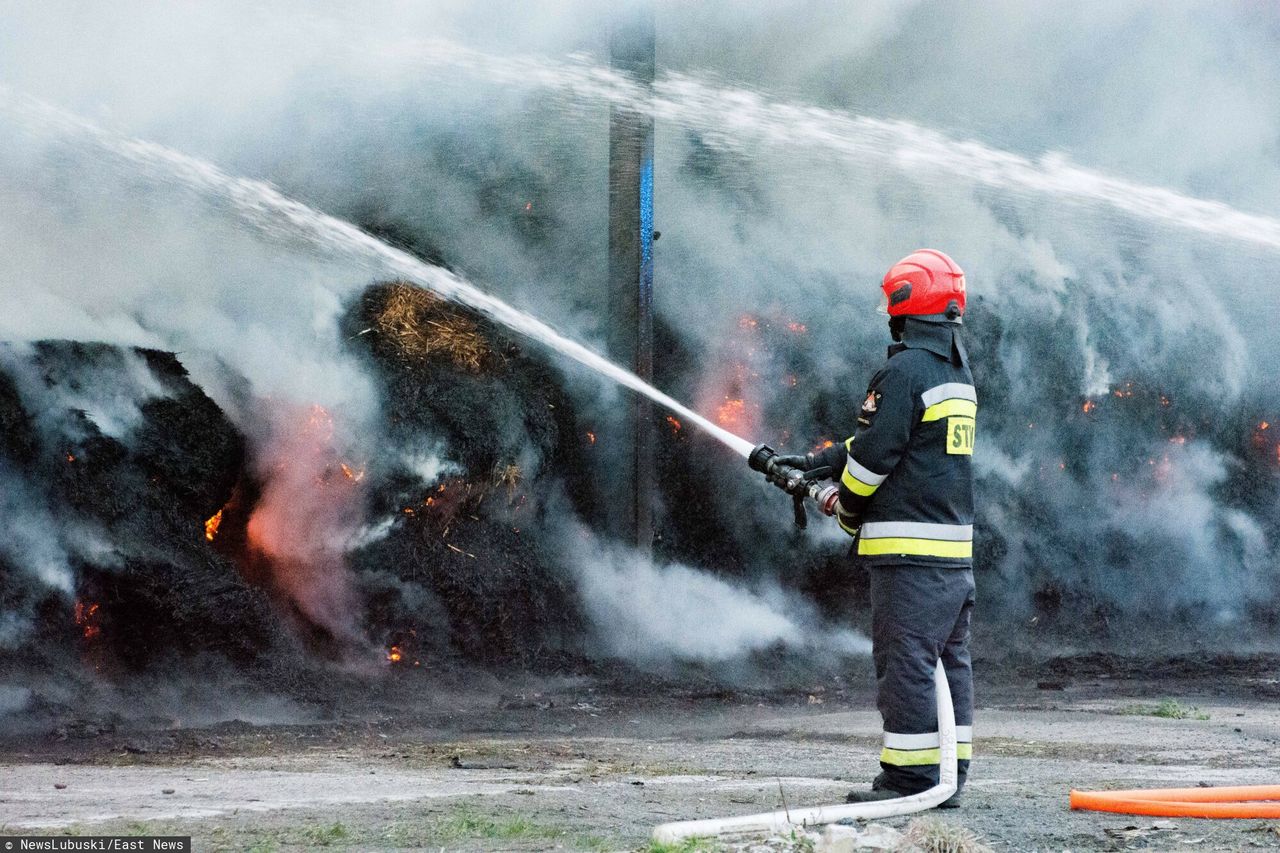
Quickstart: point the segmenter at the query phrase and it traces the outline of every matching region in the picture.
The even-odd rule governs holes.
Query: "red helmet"
[[[964,271],[947,255],[934,249],[919,249],[894,264],[886,274],[881,285],[884,296],[882,306],[891,317],[904,316],[932,316],[953,321],[963,316],[966,302]]]

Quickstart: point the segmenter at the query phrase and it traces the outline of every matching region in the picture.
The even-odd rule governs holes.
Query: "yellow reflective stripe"
[[[891,538],[859,539],[858,550],[859,555],[878,555],[895,554],[952,558],[972,558],[972,541],[963,542],[899,537]]]
[[[870,496],[879,488],[878,484],[874,485],[868,484],[856,478],[846,467],[842,475],[841,482],[854,493],[861,496]]]
[[[922,422],[936,421],[951,416],[966,416],[975,419],[977,406],[974,401],[957,398],[952,398],[933,405],[926,408],[922,417]]]
[[[972,743],[957,742],[957,759],[962,760],[972,760]]]
[[[839,525],[843,531],[852,536],[856,536],[858,532],[858,528],[846,525],[843,519],[843,515],[837,508],[836,518]]]
[[[893,749],[884,747],[880,757],[882,763],[898,766],[936,765],[940,763],[940,748],[913,750],[905,750]]]
[[[852,445],[854,441],[854,436],[850,436],[844,443],[847,454],[852,454]]]

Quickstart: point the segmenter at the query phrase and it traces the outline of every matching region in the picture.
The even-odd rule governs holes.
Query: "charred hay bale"
[[[36,455],[38,445],[33,424],[30,417],[22,405],[17,388],[12,379],[5,372],[0,372],[0,456],[20,467],[30,464]]]
[[[82,653],[93,652],[98,662],[139,670],[162,658],[212,652],[245,664],[283,640],[265,595],[244,582],[232,560],[215,552],[205,533],[205,519],[226,502],[243,471],[244,439],[216,405],[192,382],[173,354],[81,342],[43,341],[20,353],[7,349],[0,375],[0,405],[12,423],[24,422],[15,412],[35,411],[30,469],[24,480],[24,500],[42,510],[43,538],[65,552],[65,563],[75,570],[74,597],[59,593],[53,606],[38,608],[34,633],[58,633],[69,624]],[[35,584],[36,570],[18,565],[3,574],[12,583]],[[9,593],[4,592],[5,612],[10,612]],[[16,390],[6,402],[3,388]]]
[[[553,667],[573,651],[584,624],[571,578],[560,555],[545,548],[536,536],[523,533],[511,523],[510,515],[500,512],[494,517],[473,516],[469,512],[445,528],[440,518],[425,514],[403,518],[388,536],[353,555],[352,567],[358,572],[369,608],[368,616],[387,636],[388,646],[397,645],[405,656],[434,662],[442,653],[487,665],[516,664],[532,668]]]

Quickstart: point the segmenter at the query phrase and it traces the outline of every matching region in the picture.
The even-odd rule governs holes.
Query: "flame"
[[[808,330],[806,325],[802,323],[794,321],[786,323],[786,328],[793,333],[800,334],[805,334]]]
[[[1187,440],[1186,436],[1180,435],[1176,435],[1169,439],[1170,443],[1178,445],[1185,445]]]
[[[835,442],[832,440],[824,439],[813,448],[814,452],[821,451],[834,446]]]
[[[716,419],[720,425],[731,429],[739,426],[745,418],[746,406],[745,400],[740,399],[728,399],[717,408]]]
[[[1096,403],[1092,400],[1086,400],[1082,406],[1082,411],[1086,414],[1090,412],[1096,407]]]
[[[205,533],[205,538],[210,542],[214,541],[218,533],[223,517],[223,510],[221,509],[204,523]]]
[[[66,454],[66,459],[68,463],[74,463],[76,460],[76,456],[70,453]]]
[[[270,438],[260,450],[259,470],[265,477],[262,493],[247,522],[245,533],[249,552],[270,576],[275,594],[288,599],[305,619],[328,630],[335,638],[356,639],[354,590],[345,562],[346,542],[363,523],[362,485],[343,475],[342,460],[335,447],[335,420],[323,406],[315,405],[304,407],[281,406],[274,411]]]
[[[596,434],[590,431],[586,431],[586,436],[590,444],[594,445],[596,442]]]
[[[1133,383],[1131,382],[1126,382],[1124,387],[1112,391],[1113,395],[1118,398],[1128,398],[1134,396]]]
[[[749,315],[743,315],[739,320],[738,324],[740,329],[754,329],[758,327],[759,323],[758,319]]]
[[[525,212],[531,212],[533,207],[532,202],[526,202],[524,209]]]
[[[101,627],[96,624],[100,606],[97,602],[87,604],[77,599],[74,604],[74,620],[76,625],[81,627],[84,639],[91,640],[101,634]]]
[[[403,653],[399,645],[392,645],[387,651],[386,655],[388,662],[393,664],[401,662],[403,658]]]
[[[1264,420],[1260,422],[1258,429],[1264,431],[1270,428],[1270,423]]]
[[[358,482],[362,481],[365,475],[366,471],[363,467],[357,470],[345,462],[340,462],[340,468],[346,478],[354,482]]]
[[[666,422],[672,427],[674,431],[680,431],[682,427],[680,421],[673,416],[669,415],[666,418]]]

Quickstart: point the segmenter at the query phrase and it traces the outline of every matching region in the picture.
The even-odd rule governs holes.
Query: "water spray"
[[[752,444],[702,416],[591,349],[555,331],[550,325],[486,292],[452,272],[422,261],[351,224],[288,197],[268,183],[230,175],[211,163],[153,142],[123,136],[43,101],[18,94],[0,84],[0,108],[30,128],[39,128],[89,140],[107,153],[131,163],[163,180],[175,180],[197,191],[230,204],[243,219],[267,234],[300,238],[321,250],[375,265],[450,300],[466,306],[586,366],[621,385],[639,393],[693,423],[745,459],[752,454]]]

